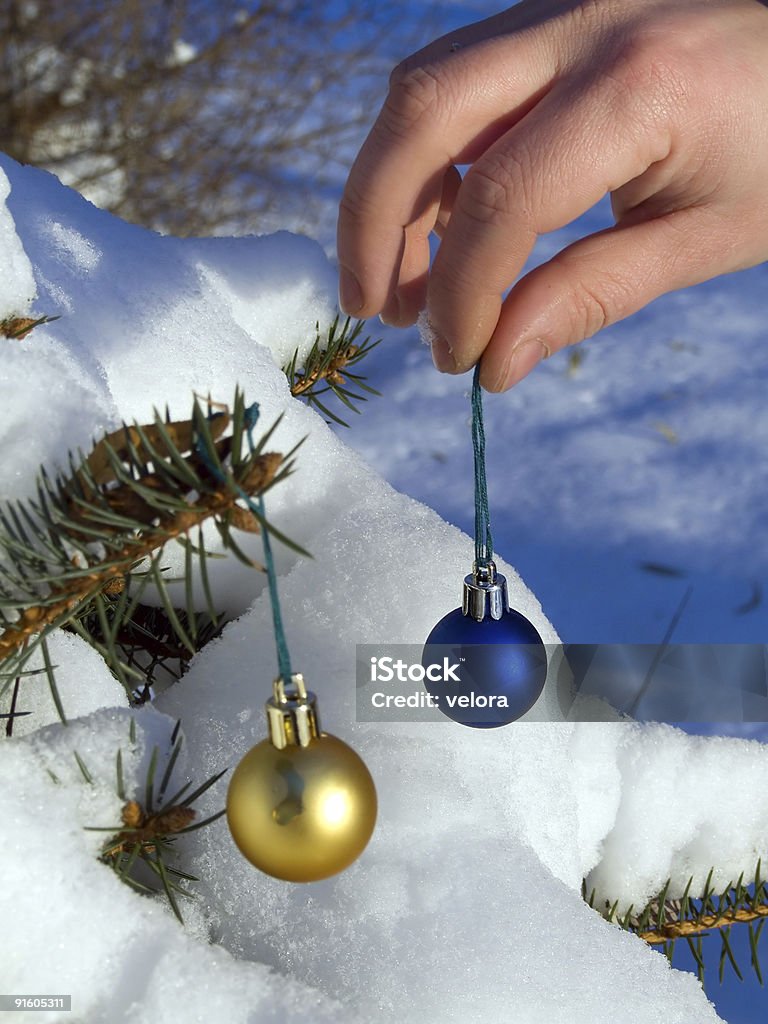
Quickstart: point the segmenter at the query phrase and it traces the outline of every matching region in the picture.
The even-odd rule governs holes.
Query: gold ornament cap
[[[320,735],[319,721],[317,711],[315,694],[307,690],[303,675],[295,672],[290,679],[288,686],[282,676],[273,681],[273,696],[265,703],[269,735],[272,744],[280,751],[291,745],[306,747]]]

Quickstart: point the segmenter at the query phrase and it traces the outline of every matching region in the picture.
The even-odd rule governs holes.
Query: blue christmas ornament
[[[506,579],[496,571],[493,554],[485,459],[485,438],[479,363],[475,368],[471,395],[474,466],[475,552],[473,572],[464,579],[462,607],[449,613],[430,632],[423,651],[424,685],[439,709],[454,721],[475,728],[493,728],[511,723],[528,712],[542,694],[547,674],[547,651],[535,627],[520,613],[510,608]]]
[[[547,652],[539,633],[523,615],[509,607],[506,579],[496,571],[494,562],[488,559],[484,564],[475,564],[473,572],[465,578],[462,605],[441,619],[429,634],[422,655],[422,665],[425,670],[424,685],[441,711],[456,722],[475,728],[493,728],[508,724],[524,715],[537,701],[542,692],[547,674]]]

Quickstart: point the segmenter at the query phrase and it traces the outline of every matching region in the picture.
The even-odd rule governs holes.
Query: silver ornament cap
[[[496,571],[495,563],[490,559],[484,566],[474,562],[473,572],[465,577],[463,586],[462,609],[464,616],[471,617],[479,622],[486,618],[498,620],[509,610],[509,602],[506,578]]]

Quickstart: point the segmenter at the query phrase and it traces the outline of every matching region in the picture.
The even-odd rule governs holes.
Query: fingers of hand
[[[403,228],[403,251],[400,263],[397,282],[380,314],[382,322],[395,326],[405,326],[415,322],[421,310],[425,308],[428,270],[430,258],[429,237],[432,231],[441,232],[443,224],[447,224],[462,179],[455,167],[449,167],[444,177],[439,202],[431,204],[419,220]]]
[[[442,194],[436,220],[433,229],[438,238],[442,238],[450,219],[462,179],[460,174],[455,167],[450,167],[444,177]]]
[[[565,346],[581,341],[608,325],[621,320],[664,293],[700,282],[716,273],[729,269],[722,245],[723,224],[705,208],[692,207],[650,221],[612,229],[578,241],[523,278],[507,297],[494,334],[481,359],[481,384],[490,391],[503,391],[521,381],[542,359]]]
[[[768,31],[764,6],[744,3],[650,0],[645,4],[554,4],[546,0],[524,0],[506,13],[435,42],[394,71],[390,96],[350,174],[339,218],[339,262],[352,278],[344,304],[347,311],[365,316],[381,311],[396,323],[409,323],[425,297],[443,368],[463,371],[483,355],[482,382],[499,391],[516,382],[544,355],[630,313],[662,293],[765,258],[765,224],[753,212],[764,182],[767,94],[764,57]],[[516,279],[537,235],[572,221],[606,192],[611,192],[619,227],[578,243],[518,283],[502,305],[502,295]],[[430,274],[428,235],[434,229],[442,240]],[[454,163],[474,164],[461,185],[451,168]],[[758,168],[746,182],[744,166]],[[742,210],[741,233],[734,225]]]
[[[342,298],[347,312],[368,317],[387,307],[402,277],[412,281],[427,276],[429,250],[419,242],[408,252],[408,235],[420,239],[424,226],[440,207],[446,172],[456,163],[472,161],[530,109],[550,79],[555,64],[542,58],[542,48],[531,48],[514,39],[492,39],[458,51],[431,65],[417,67],[395,78],[388,99],[353,165],[340,206],[338,230],[338,255],[342,278]]]
[[[503,295],[519,274],[538,235],[566,225],[587,210],[607,192],[636,177],[669,153],[670,142],[666,125],[654,123],[620,85],[610,78],[576,95],[571,85],[553,88],[525,118],[503,136],[478,159],[463,180],[430,275],[427,296],[428,316],[435,330],[450,345],[458,373],[470,368],[479,358],[496,329]]]
[[[541,28],[545,29],[546,33],[537,33],[536,42],[530,36],[528,45],[543,45],[547,33],[552,37],[558,34],[565,35],[569,30],[569,24],[573,19],[574,9],[580,5],[551,2],[543,3],[539,0],[518,0],[513,6],[487,18],[450,32],[435,40],[405,59],[393,69],[390,78],[391,83],[414,69],[443,60],[447,54],[453,54],[483,42],[505,36],[509,39],[514,33]],[[588,15],[590,22],[590,32],[594,30],[601,20],[603,13],[596,10]],[[584,15],[578,15],[579,21]]]

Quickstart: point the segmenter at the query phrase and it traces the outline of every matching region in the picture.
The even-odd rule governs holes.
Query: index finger
[[[538,235],[563,227],[589,209],[604,195],[643,174],[650,166],[666,159],[671,150],[671,128],[654,100],[639,89],[630,90],[617,72],[577,83],[563,80],[554,87],[521,122],[507,132],[477,160],[462,182],[430,274],[427,307],[431,328],[450,350],[453,364],[441,367],[462,373],[478,361],[497,328],[503,295],[519,275]],[[506,301],[509,314],[504,328],[511,344],[529,330],[531,309],[514,316],[516,289]]]
[[[470,163],[526,114],[548,87],[555,70],[554,57],[543,44],[533,45],[526,35],[486,39],[395,75],[386,101],[351,170],[340,206],[338,230],[338,257],[341,275],[340,296],[346,312],[365,318],[381,311],[396,288],[406,242],[406,228],[415,222],[437,217],[445,171],[455,163]],[[467,37],[458,32],[457,38],[475,38],[477,29]]]

